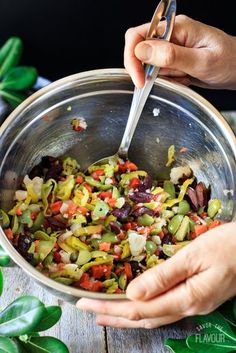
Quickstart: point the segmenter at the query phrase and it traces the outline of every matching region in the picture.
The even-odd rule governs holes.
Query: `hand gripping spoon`
[[[103,158],[90,165],[90,167],[96,165],[102,165],[108,163],[112,160],[116,161],[120,158],[127,160],[128,158],[128,150],[138,122],[147,99],[159,72],[160,68],[150,65],[145,65],[144,69],[145,71],[145,83],[142,89],[135,88],[129,115],[127,123],[123,137],[119,148],[116,154],[108,157]],[[174,24],[176,9],[176,0],[161,0],[156,9],[154,14],[147,34],[146,39],[161,39],[169,41],[170,39]],[[158,24],[162,19],[166,20],[164,33],[162,35],[158,35],[157,28]]]

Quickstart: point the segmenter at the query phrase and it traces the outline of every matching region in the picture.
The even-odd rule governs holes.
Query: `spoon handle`
[[[124,134],[118,151],[118,155],[122,158],[126,159],[129,147],[138,122],[145,104],[148,97],[159,72],[160,68],[150,65],[144,65],[145,75],[145,84],[141,89],[135,88],[132,101],[128,119]],[[156,9],[151,22],[146,38],[149,39],[157,39],[170,40],[171,34],[174,26],[174,22],[176,10],[176,0],[161,0]],[[161,35],[158,34],[157,27],[161,19],[166,19],[165,29],[163,34]]]

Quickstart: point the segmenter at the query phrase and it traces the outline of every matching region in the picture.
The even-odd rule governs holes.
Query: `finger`
[[[161,68],[159,72],[160,77],[161,76],[176,77],[185,77],[186,75],[186,73],[185,72],[172,69],[165,68]]]
[[[186,287],[184,282],[178,286],[170,290],[166,293],[161,295],[158,297],[148,301],[114,301],[108,301],[96,300],[84,298],[80,299],[77,303],[77,307],[80,309],[98,314],[108,315],[125,318],[136,321],[145,318],[152,318],[166,316],[181,316],[186,311],[191,303],[191,299],[186,292]]]
[[[136,45],[140,42],[144,40],[148,26],[148,24],[144,24],[144,25],[134,28],[129,29],[126,33],[125,38],[124,61],[124,65],[126,69],[130,75],[135,85],[139,88],[141,88],[144,84],[144,71],[142,63],[137,58],[134,53],[134,49]]]
[[[162,40],[147,40],[145,41],[139,42],[135,48],[135,56],[141,61],[158,67],[172,69],[184,72],[196,78],[199,74],[199,62],[204,60],[204,56],[207,61],[207,56],[209,55],[208,51],[204,49],[200,50],[197,48],[189,48],[181,46]]]
[[[148,270],[141,275],[136,278],[128,285],[126,293],[128,298],[132,300],[147,300],[155,296],[155,297],[165,292],[179,283],[183,281],[190,276],[197,272],[198,269],[197,264],[197,260],[193,265],[191,259],[193,258],[196,252],[195,247],[190,244],[181,250],[171,258],[164,262]]]
[[[149,319],[143,319],[135,321],[120,317],[116,317],[108,315],[97,315],[96,322],[98,325],[103,326],[108,326],[116,328],[140,328],[151,329],[160,327],[177,321],[181,319],[183,317],[177,316],[169,316],[157,318]]]

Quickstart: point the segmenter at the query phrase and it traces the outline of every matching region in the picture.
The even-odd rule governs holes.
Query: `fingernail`
[[[135,53],[136,55],[140,60],[145,62],[146,61],[150,60],[152,55],[152,46],[148,44],[144,43],[140,43],[136,48]]]
[[[127,288],[127,289],[126,293],[128,298],[132,300],[138,300],[144,297],[145,297],[146,291],[145,287],[139,282],[141,281],[135,280],[131,282]]]

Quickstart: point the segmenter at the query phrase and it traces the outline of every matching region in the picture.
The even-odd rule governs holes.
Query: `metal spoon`
[[[127,123],[123,137],[119,148],[116,154],[108,157],[103,158],[97,161],[90,166],[105,164],[112,160],[117,161],[119,157],[125,160],[128,159],[128,150],[138,122],[147,99],[159,72],[160,68],[150,65],[145,65],[145,83],[143,88],[139,89],[135,88],[134,92],[131,106]],[[169,41],[170,39],[174,24],[176,9],[176,0],[161,0],[156,9],[154,14],[147,34],[146,39],[161,39]],[[159,35],[157,31],[157,27],[159,23],[163,19],[167,20],[166,21],[165,29],[163,34]]]

